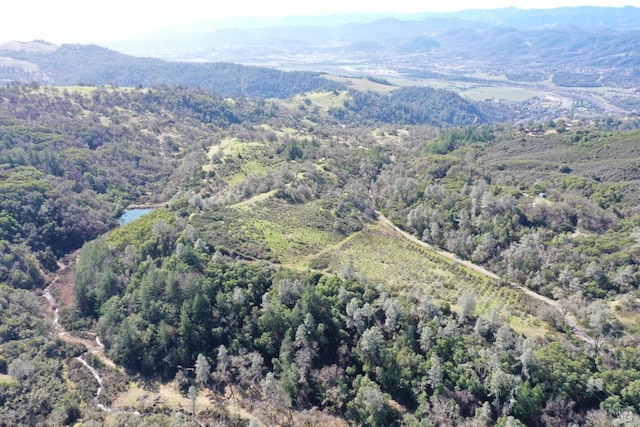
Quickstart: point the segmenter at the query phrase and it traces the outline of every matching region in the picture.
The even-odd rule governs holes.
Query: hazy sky
[[[107,2],[80,0],[10,0],[2,8],[0,19],[0,41],[42,39],[56,43],[81,43],[111,41],[144,34],[157,29],[189,22],[202,21],[239,16],[280,17],[296,15],[318,15],[332,13],[361,12],[440,12],[470,9],[483,9],[514,6],[524,9],[587,5],[596,5],[618,7],[629,5],[640,7],[640,0],[522,0],[488,0],[482,1],[450,0],[437,4],[418,0],[327,0],[315,1],[293,0],[223,0],[219,1],[183,0],[168,2],[161,0],[111,0]]]

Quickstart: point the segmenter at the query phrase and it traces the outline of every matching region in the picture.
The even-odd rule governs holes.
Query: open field
[[[226,182],[230,185],[235,185],[240,184],[246,180],[250,176],[258,177],[262,177],[267,174],[268,169],[257,161],[251,161],[241,164],[240,171],[233,174],[224,178]]]
[[[336,93],[329,91],[310,92],[308,93],[297,95],[286,100],[279,100],[276,101],[289,108],[317,108],[322,112],[327,113],[331,109],[344,107],[344,102],[350,98],[349,92],[345,90]]]
[[[256,141],[252,142],[245,141],[241,141],[236,138],[228,138],[215,145],[211,146],[208,152],[209,159],[213,159],[216,154],[221,157],[225,156],[236,157],[241,156],[263,146],[264,144]]]
[[[341,76],[329,75],[327,74],[322,76],[330,80],[338,82],[350,88],[358,90],[367,91],[371,90],[376,91],[382,93],[387,93],[397,89],[397,87],[383,84],[375,82],[365,78],[345,77]]]
[[[453,91],[459,94],[459,95],[472,101],[482,101],[494,99],[513,103],[522,102],[537,97],[543,97],[545,93],[535,91],[514,82],[511,87],[506,80],[499,78],[488,79],[482,84],[458,81],[454,81],[430,79],[421,79],[389,78],[391,82],[400,86],[427,86],[437,89],[441,89]],[[494,80],[496,85],[491,85]]]
[[[459,94],[464,97],[474,101],[481,101],[491,99],[498,99],[510,102],[521,102],[539,95],[531,91],[524,89],[512,87],[503,87],[477,86],[479,87],[474,87],[467,90],[460,90]]]
[[[412,79],[404,77],[394,77],[387,79],[393,84],[401,87],[406,86],[416,86],[421,87],[426,86],[431,87],[437,89],[442,89],[456,91],[472,87],[473,85],[456,82],[451,82],[443,80],[429,79]]]
[[[158,388],[154,391],[149,390],[137,383],[130,383],[128,391],[120,395],[114,403],[114,408],[121,409],[128,409],[143,410],[146,408],[155,406],[172,410],[187,410],[192,406],[189,397],[182,394],[175,383],[170,383],[160,384]],[[199,394],[196,400],[196,410],[201,411],[211,407],[211,402],[205,395]]]
[[[228,207],[246,210],[251,209],[259,202],[264,201],[270,198],[277,192],[274,190],[268,192],[256,195],[248,199],[234,204]]]

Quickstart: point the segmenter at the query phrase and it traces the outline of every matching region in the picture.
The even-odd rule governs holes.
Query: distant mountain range
[[[326,17],[296,17],[274,22],[253,21],[254,29],[230,28],[207,31],[206,25],[195,26],[191,30],[176,28],[146,40],[134,40],[107,48],[91,45],[54,45],[43,41],[13,42],[0,45],[0,84],[17,82],[60,85],[181,86],[211,90],[220,95],[256,98],[286,98],[306,92],[346,89],[339,83],[323,78],[322,73],[352,77],[369,77],[393,87],[412,86],[444,87],[461,93],[470,88],[492,87],[504,91],[515,89],[526,93],[524,106],[515,110],[509,102],[489,105],[492,115],[503,120],[545,119],[575,114],[578,118],[602,114],[635,114],[640,108],[640,9],[583,7],[527,11],[516,9],[476,10],[445,14],[385,15],[333,15]],[[402,120],[455,124],[484,119],[474,106],[455,98],[455,102],[468,114],[459,119],[447,114],[433,115],[433,109],[420,105],[419,114],[406,110]],[[370,94],[362,105],[385,104],[380,111],[370,110],[370,117],[390,118],[389,110],[405,104],[405,100],[381,98],[376,102]],[[584,92],[584,88],[609,87],[616,91]],[[359,113],[354,110],[345,116],[355,120]],[[439,100],[454,99],[437,93]],[[501,100],[488,96],[484,100]]]
[[[600,86],[637,87],[640,80],[640,9],[632,7],[618,8],[581,7],[538,10],[521,10],[513,8],[490,10],[474,10],[443,14],[421,14],[388,16],[374,15],[333,15],[321,18],[289,18],[281,21],[253,23],[263,27],[250,29],[232,28],[207,30],[203,23],[196,30],[174,29],[169,36],[158,35],[152,38],[121,43],[112,47],[131,54],[177,60],[200,61],[224,61],[271,66],[288,69],[302,69],[361,74],[374,73],[392,75],[396,73],[412,78],[423,76],[425,71],[457,77],[472,77],[480,72],[494,76],[507,76],[509,80],[531,82],[548,80],[560,86]]]
[[[292,71],[288,72],[260,67],[252,67],[228,63],[187,63],[169,62],[159,59],[134,57],[94,45],[65,45],[59,46],[41,41],[35,41],[28,43],[11,43],[0,45],[0,83],[17,82],[62,85],[100,85],[139,86],[148,87],[156,85],[182,86],[212,90],[221,96],[268,97],[283,98],[307,91],[316,90],[332,90],[341,86],[337,83],[321,78],[318,73]]]
[[[640,29],[640,9],[631,6],[620,8],[584,6],[580,7],[524,10],[515,8],[507,8],[487,10],[470,10],[441,14],[442,17],[449,17],[504,27],[511,27],[522,30],[536,30],[554,28],[562,28],[573,27],[587,30],[606,29],[620,31],[636,30]]]
[[[177,86],[210,90],[219,96],[257,98],[287,98],[308,92],[332,91],[337,96],[338,90],[346,91],[347,87],[339,83],[322,77],[320,73],[300,71],[283,71],[271,68],[239,65],[230,63],[203,63],[171,62],[158,59],[134,57],[93,45],[54,45],[44,42],[37,41],[28,43],[12,43],[0,46],[0,58],[4,58],[4,66],[0,65],[0,80],[62,86],[78,86],[109,85],[133,87]],[[360,123],[432,124],[437,126],[460,125],[486,122],[487,118],[474,104],[449,91],[426,88],[397,89],[390,97],[376,93],[352,91],[347,102],[330,110],[329,114],[343,123]]]
[[[163,29],[162,34],[168,31],[173,34],[207,32],[223,29],[250,29],[298,26],[334,27],[345,24],[366,23],[388,18],[393,18],[404,21],[419,20],[427,18],[458,19],[468,21],[521,29],[541,29],[562,26],[570,26],[587,29],[604,28],[619,30],[640,29],[640,9],[628,6],[621,8],[584,6],[547,9],[533,9],[525,10],[512,7],[496,9],[475,9],[444,13],[429,12],[404,14],[392,13],[341,13],[313,16],[289,16],[281,18],[242,17],[232,18],[224,18],[180,25],[167,29]],[[161,34],[153,34],[154,39]]]
[[[607,86],[633,88],[640,86],[640,9],[632,7],[618,8],[580,7],[537,10],[503,9],[466,11],[442,14],[384,15],[331,15],[323,17],[292,17],[281,20],[232,21],[228,25],[254,25],[252,29],[230,28],[207,30],[207,24],[201,24],[188,28],[174,28],[147,39],[122,42],[108,47],[131,55],[192,62],[227,62],[292,70],[322,71],[350,75],[400,76],[408,79],[443,78],[461,81],[477,79],[479,75],[519,82],[551,82],[559,87]],[[0,44],[0,82],[33,80],[45,83],[70,84],[85,82],[121,81],[125,84],[180,84],[210,88],[228,95],[276,95],[257,89],[256,71],[224,65],[201,64],[194,67],[162,62],[158,60],[126,57],[114,51],[104,52],[95,47],[63,46],[59,49],[46,42]],[[328,87],[326,82],[316,81],[300,86],[297,82],[285,95],[311,89],[318,85]],[[293,76],[276,74],[271,77],[289,82]]]

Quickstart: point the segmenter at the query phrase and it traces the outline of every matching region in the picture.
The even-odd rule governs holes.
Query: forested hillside
[[[429,89],[398,91],[390,96],[343,90],[311,92],[278,101],[221,98],[200,90],[164,87],[149,89],[95,88],[58,89],[11,85],[0,92],[1,235],[0,424],[159,425],[517,425],[635,425],[640,419],[639,237],[637,123],[630,121],[553,121],[528,127],[484,124],[481,111],[446,92]],[[127,225],[115,228],[118,215],[130,204],[154,206],[156,210]],[[386,218],[418,238],[417,242],[388,224]]]
[[[391,103],[377,95],[353,92],[347,95],[354,98],[323,114],[308,100],[309,111],[302,109],[293,110],[274,103],[223,100],[199,91],[163,88],[151,90],[77,89],[41,89],[37,86],[22,87],[13,85],[2,90],[0,157],[3,195],[1,240],[3,253],[13,254],[2,260],[0,276],[13,286],[28,288],[43,284],[43,274],[56,268],[56,259],[112,228],[117,217],[128,204],[164,201],[172,197],[179,188],[200,183],[192,181],[193,168],[204,160],[202,151],[219,139],[219,130],[269,121],[280,125],[293,124],[304,115],[320,124],[364,122],[470,122],[477,119],[463,109],[468,107],[461,101],[457,116],[442,117],[444,113],[432,107],[451,102],[447,93],[424,89],[421,103],[412,103],[395,94]],[[238,129],[233,131],[238,135],[255,133]],[[412,107],[393,109],[400,102]],[[422,102],[433,100],[426,108]]]
[[[4,65],[0,62],[0,82],[7,83],[14,81],[26,83],[34,82],[64,86],[77,85],[99,85],[140,86],[149,87],[159,85],[182,86],[211,90],[223,96],[234,96],[270,98],[284,98],[307,91],[339,88],[338,84],[329,81],[320,77],[318,73],[306,72],[287,72],[261,67],[251,67],[228,63],[199,63],[171,62],[150,58],[136,58],[94,45],[67,45],[57,46],[42,42],[31,42],[0,45],[0,56],[10,58],[14,61]]]
[[[3,255],[0,273],[1,280],[13,286],[28,288],[43,285],[45,272],[56,269],[56,259],[114,227],[116,218],[129,203],[162,200],[191,178],[192,170],[184,171],[185,165],[199,161],[188,154],[197,149],[191,141],[208,137],[207,125],[227,125],[245,119],[235,116],[222,101],[209,98],[205,101],[183,90],[180,99],[174,91],[136,92],[106,90],[84,91],[40,90],[36,87],[10,86],[0,92],[0,154],[2,197],[0,202],[2,224],[0,236]],[[174,121],[176,112],[181,117],[179,122]]]
[[[407,87],[393,91],[389,96],[372,92],[352,92],[352,99],[345,102],[344,107],[333,112],[340,121],[368,125],[374,125],[378,123],[403,124],[427,124],[440,127],[476,124],[488,122],[487,115],[475,105],[451,91],[433,89],[428,87]]]

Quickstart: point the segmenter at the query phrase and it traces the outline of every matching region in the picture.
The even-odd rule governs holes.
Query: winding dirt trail
[[[380,212],[376,211],[380,222],[384,225],[394,230],[404,238],[414,243],[438,254],[454,262],[464,266],[497,281],[502,281],[499,276],[483,267],[468,261],[461,259],[455,254],[436,248],[399,228]],[[596,346],[596,340],[584,332],[577,323],[575,316],[567,311],[556,301],[535,292],[519,284],[512,282],[508,282],[510,286],[544,303],[558,311],[562,315],[576,337],[589,345]]]
[[[98,385],[94,398],[96,402],[96,406],[104,412],[114,412],[111,408],[99,402],[99,398],[104,387],[104,381],[99,372],[88,363],[83,357],[88,354],[94,355],[99,358],[102,363],[111,368],[119,369],[115,363],[104,354],[104,346],[96,334],[94,341],[73,335],[66,330],[59,322],[59,308],[58,303],[51,292],[51,288],[62,280],[68,270],[74,266],[78,259],[78,253],[74,252],[65,258],[62,262],[58,261],[58,270],[53,278],[43,292],[43,297],[47,300],[52,316],[54,331],[59,338],[69,343],[77,344],[81,344],[88,350],[84,353],[76,358],[84,367],[88,369],[96,380]],[[134,413],[139,414],[136,410]]]

